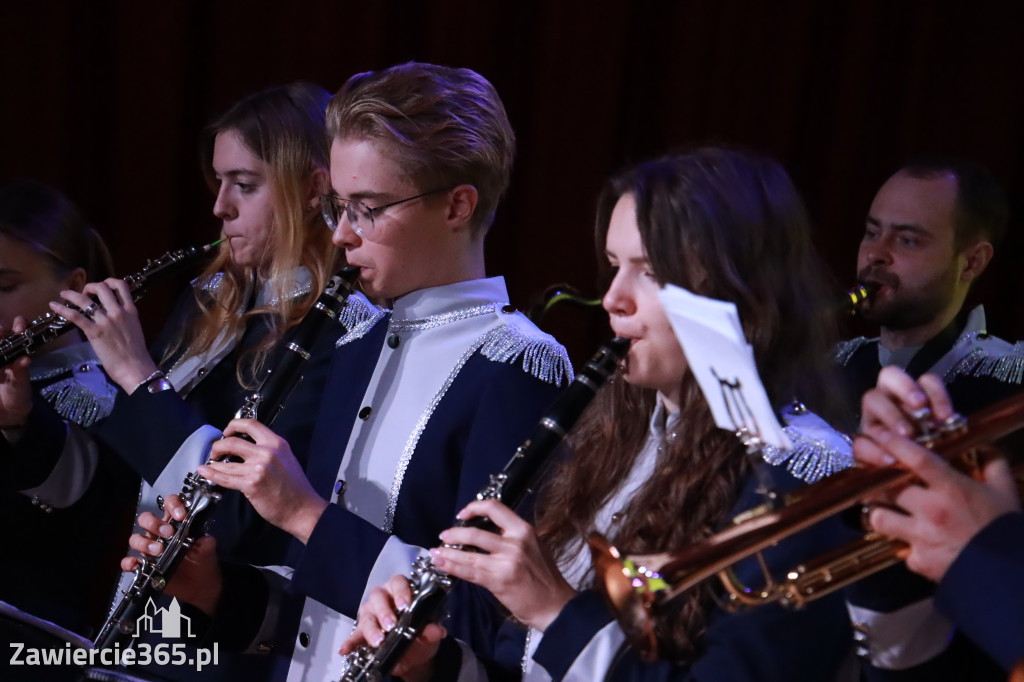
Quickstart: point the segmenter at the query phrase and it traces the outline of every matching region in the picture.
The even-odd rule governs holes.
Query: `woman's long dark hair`
[[[108,249],[100,236],[85,220],[77,208],[64,194],[53,188],[33,180],[25,178],[9,182],[0,187],[0,234],[17,239],[27,244],[48,261],[55,275],[61,279],[77,268],[85,269],[87,281],[98,281],[114,276],[112,261]]]
[[[642,244],[652,271],[661,283],[672,283],[704,296],[735,302],[769,396],[778,407],[798,397],[814,404],[833,330],[821,266],[812,249],[806,210],[785,170],[769,159],[721,148],[701,148],[690,153],[653,160],[625,171],[608,182],[599,199],[596,229],[598,252],[603,253],[612,210],[622,196],[633,196]],[[736,436],[716,427],[695,378],[689,373],[683,378],[676,435],[660,444],[656,475],[645,483],[628,505],[612,542],[629,554],[678,549],[715,532],[734,503],[750,463]],[[571,438],[575,456],[558,470],[542,493],[537,531],[559,559],[572,555],[591,529],[595,515],[625,479],[646,440],[657,398],[655,391],[618,381],[601,391]],[[664,654],[680,662],[691,662],[698,654],[712,594],[698,590],[681,599],[673,616],[660,625],[657,634]]]

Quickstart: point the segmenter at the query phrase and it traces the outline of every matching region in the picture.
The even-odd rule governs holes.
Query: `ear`
[[[317,167],[310,175],[307,181],[308,182],[306,199],[308,207],[312,209],[318,209],[320,205],[319,197],[323,194],[327,194],[331,189],[329,172],[326,169]]]
[[[478,201],[478,193],[475,187],[471,185],[466,184],[458,186],[451,190],[448,208],[447,220],[454,225],[459,227],[468,225],[474,214]]]
[[[965,250],[962,254],[966,261],[965,267],[961,274],[961,281],[970,282],[977,278],[984,271],[991,259],[994,253],[994,249],[991,243],[984,241],[975,244]]]
[[[79,292],[81,292],[88,280],[86,271],[80,267],[71,271],[65,280],[64,283],[65,288]]]

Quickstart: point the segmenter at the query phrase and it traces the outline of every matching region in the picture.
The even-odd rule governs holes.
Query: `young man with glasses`
[[[298,539],[288,560],[286,589],[300,599],[278,601],[277,574],[230,566],[193,601],[219,614],[214,628],[255,650],[292,653],[287,677],[282,668],[269,677],[289,680],[324,679],[337,674],[341,660],[337,653],[368,590],[398,572],[408,572],[420,550],[438,545],[437,535],[507,461],[573,373],[563,348],[510,307],[502,278],[485,278],[484,239],[510,175],[515,139],[498,95],[486,80],[470,70],[411,63],[352,77],[329,104],[332,192],[320,197],[321,208],[350,264],[360,267],[363,293],[383,306],[376,316],[340,338],[304,476],[285,442],[259,423],[236,420],[224,434],[247,434],[253,442],[230,437],[212,444],[213,461],[232,455],[245,462],[214,461],[199,472],[219,485],[241,491],[263,517]],[[298,633],[287,614],[289,604],[300,610]],[[194,596],[181,581],[170,586],[183,598]],[[149,530],[159,532],[159,521],[149,518]],[[283,637],[281,624],[291,625],[290,637]]]

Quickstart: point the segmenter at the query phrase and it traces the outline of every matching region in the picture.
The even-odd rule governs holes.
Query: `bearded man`
[[[859,405],[860,395],[873,386],[882,367],[895,364],[915,378],[926,372],[943,377],[958,410],[966,415],[1019,389],[1024,369],[1024,344],[1013,345],[987,334],[984,310],[980,305],[964,315],[962,309],[970,287],[989,264],[1008,224],[1008,207],[1005,194],[987,169],[975,163],[959,159],[934,157],[917,160],[899,169],[878,191],[868,213],[858,256],[858,282],[877,288],[860,310],[865,319],[880,326],[878,338],[860,337],[838,344],[835,359],[842,369],[852,405]]]

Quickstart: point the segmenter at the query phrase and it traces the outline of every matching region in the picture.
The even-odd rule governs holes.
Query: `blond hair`
[[[246,148],[270,168],[269,184],[273,192],[273,228],[259,265],[242,269],[232,267],[230,247],[224,242],[211,263],[205,268],[198,281],[207,282],[217,275],[218,286],[205,290],[198,286],[195,293],[202,314],[168,349],[165,360],[183,348],[186,355],[204,351],[224,329],[236,335],[253,316],[268,315],[272,328],[257,348],[240,358],[235,372],[242,386],[253,385],[276,341],[305,315],[341,259],[329,241],[331,236],[318,209],[309,205],[310,182],[314,173],[328,169],[328,141],[324,126],[324,115],[329,94],[321,88],[304,82],[264,90],[244,98],[211,124],[204,133],[201,150],[202,167],[209,185],[215,192],[219,184],[212,168],[213,147],[217,135],[229,131],[236,133]],[[267,304],[238,314],[247,304],[245,298],[251,287],[269,282],[272,291]],[[312,277],[311,295],[296,298],[296,270],[304,266]]]

